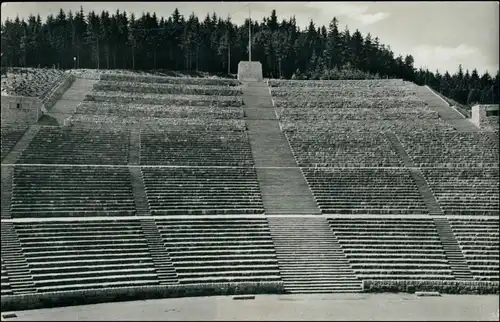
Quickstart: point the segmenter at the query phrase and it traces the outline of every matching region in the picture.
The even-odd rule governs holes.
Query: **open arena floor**
[[[499,321],[499,295],[443,295],[439,297],[418,297],[413,294],[358,294],[258,295],[252,300],[235,300],[231,297],[223,296],[182,298],[112,303],[23,311],[14,312],[18,317],[1,320],[10,321],[55,321],[82,320],[104,321],[121,320],[164,321],[175,320],[210,321],[214,320],[237,321],[243,320],[258,321],[320,321],[380,321],[384,320],[401,321]]]

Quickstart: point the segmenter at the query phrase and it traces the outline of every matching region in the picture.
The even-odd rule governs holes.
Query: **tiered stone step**
[[[453,274],[457,280],[472,280],[472,274],[461,250],[450,226],[448,219],[444,218],[434,218],[434,222],[437,230],[439,234],[443,248],[447,258]]]
[[[140,220],[144,234],[148,243],[149,251],[152,257],[160,283],[165,285],[178,284],[178,277],[174,267],[170,259],[170,256],[163,242],[154,219],[149,218]]]
[[[148,167],[142,169],[147,198],[152,215],[161,215],[166,214],[170,215],[203,214],[209,215],[218,214],[263,214],[264,210],[255,168],[208,168],[198,167],[194,168],[182,167]]]
[[[353,133],[349,132],[343,133],[337,133],[328,131],[320,132],[311,131],[307,132],[287,132],[286,134],[298,163],[302,167],[358,167],[362,166],[381,167],[393,167],[402,166],[403,163],[397,153],[393,148],[389,140],[385,137],[383,133]]]
[[[430,108],[438,112],[440,118],[444,120],[451,125],[458,131],[468,131],[470,132],[479,131],[479,128],[474,125],[469,119],[463,118],[465,117],[448,105],[445,101],[440,98],[425,86],[415,86],[417,95],[418,97],[426,102]]]
[[[277,255],[279,267],[286,291],[293,293],[322,293],[361,292],[361,282],[355,275],[342,249],[335,239],[324,217],[267,217]]]
[[[115,131],[99,129],[83,129],[72,127],[67,127],[43,126],[37,134],[31,141],[29,145],[22,153],[17,163],[22,164],[98,164],[121,165],[127,164],[129,141],[129,133],[126,131]]]
[[[37,291],[35,286],[30,268],[24,256],[22,247],[20,243],[17,235],[11,223],[1,222],[1,236],[2,270],[2,295],[4,295],[3,288],[4,281],[3,280],[4,272],[8,278],[8,288],[11,288],[11,293],[15,295],[32,293]]]
[[[158,285],[159,281],[149,249],[147,240],[143,233],[139,220],[120,220],[116,221],[52,221],[21,223],[13,224],[18,234],[21,246],[32,273],[34,282],[39,292],[79,290],[83,289],[151,285]]]
[[[79,166],[75,167],[67,166],[15,166],[14,173],[11,212],[12,218],[39,217],[75,216],[104,215],[135,215],[136,211],[129,170],[123,167],[103,167]]]
[[[369,214],[388,215],[395,214],[399,215],[406,214],[428,214],[427,208],[407,168],[303,168],[302,170],[307,181],[323,214]]]
[[[257,168],[257,176],[259,180],[259,184],[262,195],[266,215],[297,215],[301,214],[312,215],[316,214],[321,215],[320,211],[304,178],[300,168],[296,167],[294,168]]]
[[[1,126],[1,158],[2,160],[12,149],[16,144],[23,136],[25,131],[26,131],[26,127],[22,126],[16,127],[7,127]]]
[[[417,134],[413,133],[397,133],[402,144],[417,166],[422,167],[498,167],[499,161],[499,146],[498,137],[492,138],[489,132],[477,132],[473,133],[469,132],[421,132]]]
[[[499,221],[498,217],[484,218],[449,218],[449,223],[467,263],[475,280],[499,281]]]
[[[451,280],[455,279],[433,220],[429,216],[420,218],[330,218],[329,222],[332,229],[357,276],[363,279],[386,280]]]
[[[262,218],[208,218],[190,219],[157,219],[156,223],[167,248],[181,284],[199,283],[281,281],[273,243],[266,219]]]
[[[2,256],[1,261],[1,296],[12,295],[13,293],[7,273],[3,258]]]
[[[15,164],[21,155],[21,154],[26,148],[30,143],[36,135],[40,129],[40,125],[31,125],[23,134],[22,136],[10,150],[8,154],[2,156],[2,164]]]
[[[217,131],[207,130],[203,131],[197,130],[194,131],[188,128],[180,131],[142,131],[141,136],[141,164],[148,165],[171,165],[194,166],[249,166],[253,165],[252,154],[251,148],[246,131]]]
[[[488,215],[499,216],[499,170],[497,166],[496,168],[422,168],[421,171],[433,192],[441,208],[446,215]]]
[[[11,205],[12,189],[13,174],[14,170],[12,166],[2,166],[1,169],[1,219],[11,219],[10,209]]]
[[[136,214],[145,216],[150,215],[150,210],[144,184],[142,171],[140,167],[129,167],[128,169],[130,174],[135,204]]]
[[[440,206],[435,197],[433,192],[429,186],[420,169],[416,168],[409,168],[409,172],[411,175],[418,189],[423,200],[426,205],[430,215],[444,215],[444,214]]]
[[[140,164],[140,160],[141,138],[141,134],[139,129],[133,129],[130,131],[129,142],[129,149],[128,164],[131,165],[138,165]]]

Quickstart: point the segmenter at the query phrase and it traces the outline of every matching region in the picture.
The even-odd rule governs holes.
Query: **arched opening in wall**
[[[17,109],[20,109],[21,108],[21,104],[19,103],[17,103],[16,106]]]

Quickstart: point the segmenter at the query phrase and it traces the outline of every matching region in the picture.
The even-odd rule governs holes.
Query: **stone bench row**
[[[478,168],[456,169],[438,169],[422,168],[422,172],[434,194],[437,200],[445,212],[449,214],[458,214],[462,211],[469,214],[477,213],[477,214],[494,212],[498,214],[499,204],[499,175],[498,168]],[[461,196],[458,198],[453,196]]]
[[[100,102],[90,102],[86,101],[78,105],[75,114],[108,115],[122,117],[143,117],[166,118],[202,118],[225,119],[241,119],[245,116],[242,109],[237,107],[209,106],[190,106],[168,105],[159,105],[124,103]]]
[[[447,261],[439,236],[432,219],[401,218],[384,220],[379,218],[375,219],[351,219],[343,218],[335,219],[328,219],[330,227],[336,236],[357,276],[361,278],[366,278],[376,276],[383,279],[454,279],[451,269]],[[417,238],[414,234],[419,232],[420,228],[416,228],[413,224],[422,225],[426,227],[425,233]],[[389,231],[397,231],[399,235],[392,235],[384,238],[379,236],[385,234]],[[357,234],[358,230],[366,233],[366,237],[362,238]],[[371,237],[370,233],[377,234]],[[346,225],[350,231],[345,230]],[[390,258],[385,257],[390,254]]]
[[[243,105],[243,100],[241,96],[219,96],[197,95],[185,95],[163,94],[146,94],[136,95],[135,93],[131,93],[120,91],[106,92],[108,91],[93,91],[85,95],[85,101],[121,103],[135,103],[152,104],[156,105],[160,104],[177,105],[202,106],[214,106],[235,107],[239,107]]]
[[[3,127],[2,125],[0,137],[1,153],[1,159],[2,159],[8,154],[21,138],[26,130],[26,128],[25,127],[13,128]]]
[[[447,165],[494,166],[498,167],[499,161],[499,150],[498,141],[493,141],[491,137],[485,133],[477,132],[463,133],[465,132],[445,133],[428,133],[424,132],[417,135],[413,134],[398,133],[397,135],[408,154],[416,164],[424,166],[433,165]]]
[[[490,220],[458,219],[449,219],[452,230],[463,252],[475,279],[480,280],[489,280],[498,281],[499,259],[499,244],[498,240],[499,228],[499,219]]]
[[[209,78],[187,77],[168,77],[162,76],[140,75],[111,74],[110,74],[102,74],[100,78],[103,81],[111,81],[120,82],[124,81],[146,83],[169,84],[194,85],[206,85],[229,86],[240,86],[241,84],[238,80],[234,79],[222,78]]]
[[[165,84],[144,83],[129,81],[100,81],[92,86],[95,91],[119,91],[136,93],[141,94],[148,93],[171,94],[198,95],[230,96],[235,96],[242,95],[242,91],[240,86],[201,85],[192,85],[184,84],[180,87],[179,84],[173,84],[163,83]]]
[[[65,124],[69,126],[74,126],[79,128],[100,129],[115,129],[123,131],[135,130],[152,131],[161,131],[167,129],[170,131],[188,131],[192,132],[199,131],[246,131],[246,124],[244,120],[234,119],[217,119],[195,118],[169,118],[147,117],[122,117],[107,115],[98,115],[76,114],[66,120]]]
[[[294,87],[303,88],[332,88],[336,87],[345,88],[359,87],[361,88],[368,89],[372,87],[393,87],[406,86],[404,87],[415,86],[410,83],[408,83],[400,79],[372,80],[286,80],[270,79],[268,83],[270,87],[287,88],[296,88]]]
[[[303,96],[295,98],[287,99],[284,98],[274,99],[274,106],[285,109],[304,108],[322,109],[353,108],[387,109],[393,109],[395,108],[404,109],[426,108],[427,104],[423,101],[417,98],[405,98],[393,97],[385,99],[353,99],[338,97],[328,97],[316,99],[312,94],[311,96]]]
[[[360,86],[353,86],[349,87],[345,86],[337,86],[335,87],[271,87],[271,93],[273,97],[296,98],[300,96],[329,97],[329,96],[355,98],[365,97],[376,98],[398,97],[409,96],[416,96],[417,94],[416,88],[405,86],[378,86],[374,87]]]
[[[336,109],[320,108],[292,108],[276,107],[276,113],[279,119],[283,121],[300,121],[312,123],[315,122],[322,122],[326,120],[334,121],[357,120],[386,120],[431,119],[439,119],[439,114],[427,107],[416,107],[412,109],[399,107],[379,109],[370,108],[359,106],[360,107],[334,108]]]
[[[397,133],[404,132],[446,132],[455,131],[455,129],[444,121],[440,119],[415,119],[411,120],[345,120],[341,122],[333,120],[326,120],[322,122],[318,122],[312,123],[300,121],[280,121],[281,129],[287,132],[315,132],[319,133],[330,132],[334,133],[343,132],[363,132],[367,133],[372,132],[393,132]]]
[[[298,132],[296,133],[286,133],[287,137],[298,164],[300,167],[315,166],[401,166],[404,164],[395,150],[394,151],[390,143],[383,133],[321,133],[317,134],[313,132]]]

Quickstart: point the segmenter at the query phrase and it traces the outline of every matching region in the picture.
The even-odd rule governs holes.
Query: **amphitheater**
[[[498,113],[479,124],[459,113],[428,88],[397,79],[337,81],[247,80],[244,75],[237,79],[156,76],[151,74],[113,71],[60,73],[48,70],[30,70],[22,81],[22,92],[2,80],[2,104],[1,289],[2,311],[58,306],[83,300],[91,303],[121,300],[204,295],[437,291],[444,293],[499,294],[499,166]]]

